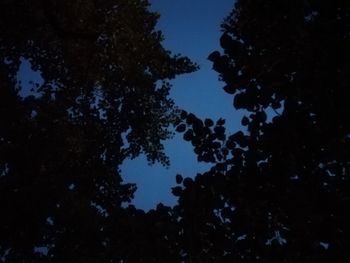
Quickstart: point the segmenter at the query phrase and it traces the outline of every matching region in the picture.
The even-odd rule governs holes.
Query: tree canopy
[[[118,1],[52,1],[9,0],[1,2],[0,37],[0,118],[1,122],[0,135],[0,256],[4,262],[247,262],[334,262],[349,263],[349,214],[350,124],[346,119],[350,112],[348,100],[350,84],[350,5],[345,1],[238,0],[232,12],[222,23],[221,51],[214,51],[208,58],[226,85],[222,89],[232,97],[234,109],[245,109],[246,115],[241,120],[242,130],[234,133],[225,130],[225,120],[202,119],[183,110],[179,112],[168,97],[169,79],[178,74],[190,72],[197,68],[186,57],[174,56],[161,46],[161,34],[153,29],[158,16],[148,11],[148,2],[140,0]],[[121,206],[131,199],[135,186],[122,183],[118,168],[124,159],[145,152],[150,160],[167,163],[160,141],[170,135],[166,127],[173,123],[185,140],[191,143],[199,162],[213,163],[210,170],[193,178],[174,175],[177,184],[171,191],[178,199],[178,204],[172,208],[160,204],[147,213],[132,206]],[[29,60],[33,67],[41,72],[45,82],[37,88],[38,96],[20,97],[17,75],[21,59]]]
[[[347,211],[350,206],[349,185],[350,144],[349,107],[350,5],[345,1],[237,1],[233,11],[222,24],[223,33],[220,39],[223,52],[216,51],[208,55],[220,77],[226,84],[223,89],[233,96],[233,106],[237,109],[243,109],[247,112],[240,122],[247,128],[232,134],[225,135],[225,129],[219,121],[214,127],[212,121],[204,121],[184,112],[182,116],[187,125],[182,128],[185,140],[191,141],[199,160],[215,164],[209,172],[197,176],[175,192],[180,195],[180,205],[184,218],[191,222],[192,255],[198,262],[349,262],[349,216]]]
[[[198,67],[186,57],[173,55],[162,46],[163,35],[155,27],[159,15],[149,11],[149,2],[144,0],[112,1],[74,0],[47,0],[43,1],[29,0],[0,2],[0,120],[1,124],[0,133],[0,257],[6,262],[65,262],[108,262],[111,258],[120,259],[130,253],[121,248],[129,246],[118,237],[127,235],[124,231],[128,231],[126,213],[122,211],[121,204],[130,201],[136,186],[122,183],[118,167],[126,159],[144,153],[150,162],[158,161],[167,166],[168,161],[161,142],[171,136],[170,126],[177,122],[178,110],[168,95],[170,87],[169,80],[180,74],[192,72]],[[29,89],[20,83],[20,66],[22,60],[29,61],[34,71],[39,71],[44,83],[34,79],[32,90],[28,96],[22,96],[20,91]],[[40,253],[40,248],[47,252],[46,258]],[[123,230],[121,220],[126,222]]]

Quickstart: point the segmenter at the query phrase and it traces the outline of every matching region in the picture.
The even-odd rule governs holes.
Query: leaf
[[[182,110],[180,116],[182,120],[185,120],[188,114],[187,113],[185,110]]]
[[[177,186],[172,188],[170,189],[172,189],[172,193],[173,195],[178,197],[181,196],[181,195],[183,191],[182,187],[181,186]]]
[[[248,101],[247,96],[244,92],[240,93],[236,95],[235,96],[233,102],[233,104],[236,109],[246,109],[247,107]]]
[[[208,60],[213,62],[219,58],[220,58],[220,52],[216,51],[212,52],[208,57]]]
[[[196,147],[200,145],[201,145],[202,141],[201,139],[197,137],[193,137],[191,142],[194,147]]]
[[[204,129],[203,123],[200,119],[196,118],[198,119],[195,119],[192,125],[193,125],[193,131],[194,131],[196,135],[201,136],[202,136],[203,132],[204,134],[203,127]]]
[[[182,133],[180,132],[184,132],[186,129],[186,125],[185,124],[181,124],[176,127],[176,131]]]
[[[226,143],[226,147],[231,150],[235,148],[236,144],[237,143],[233,142],[235,141],[229,138]]]
[[[187,188],[192,186],[194,182],[192,178],[186,177],[183,182],[183,185]]]
[[[215,124],[214,123],[211,119],[206,118],[208,119],[205,119],[204,123],[206,127],[211,127]]]
[[[223,88],[226,93],[230,94],[234,94],[236,92],[236,88],[232,85],[225,85]]]
[[[230,136],[230,139],[237,142],[239,140],[244,137],[244,133],[241,131],[239,131]]]
[[[220,40],[220,44],[223,49],[226,49],[231,48],[233,41],[231,37],[226,33],[225,33],[221,36]]]
[[[179,174],[177,174],[176,177],[176,182],[177,184],[181,184],[183,180],[183,177]]]
[[[188,130],[184,133],[183,137],[185,141],[190,141],[194,138],[193,131],[194,130],[190,129]]]
[[[248,118],[245,116],[244,116],[241,121],[241,123],[243,126],[247,126],[249,123],[249,118]]]
[[[216,132],[216,136],[220,135],[225,133],[225,127],[221,126],[216,126],[214,129],[215,134]]]
[[[196,117],[193,113],[192,113],[188,114],[188,115],[186,119],[187,124],[191,125],[192,124],[196,121],[197,118]]]
[[[225,124],[225,119],[220,118],[216,123],[217,125],[221,126]]]

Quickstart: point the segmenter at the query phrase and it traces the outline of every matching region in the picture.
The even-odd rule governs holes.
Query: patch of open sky
[[[271,123],[272,122],[274,117],[282,115],[282,114],[284,110],[284,101],[285,100],[281,101],[281,106],[279,107],[281,108],[275,109],[270,106],[265,109],[266,114],[267,118],[267,123]]]
[[[170,96],[178,107],[195,114],[201,119],[210,118],[216,120],[223,117],[226,121],[226,128],[229,133],[233,133],[239,130],[246,131],[246,127],[242,127],[240,121],[243,116],[250,114],[243,110],[235,110],[233,106],[233,97],[223,91],[224,82],[219,81],[219,76],[212,68],[211,62],[207,60],[208,55],[215,50],[221,50],[219,43],[220,35],[220,23],[232,8],[234,1],[223,0],[219,4],[212,1],[170,1],[152,0],[152,9],[159,12],[161,16],[158,27],[165,35],[164,46],[174,53],[179,53],[190,57],[190,59],[199,65],[200,69],[196,72],[179,76],[171,82],[172,86]],[[144,156],[125,162],[122,167],[122,174],[127,182],[137,183],[138,188],[133,202],[137,207],[148,210],[159,202],[171,205],[177,201],[171,195],[171,188],[174,184],[174,178],[176,174],[172,170],[183,170],[186,176],[194,177],[198,173],[206,171],[211,165],[198,162],[191,146],[182,139],[182,135],[177,134],[173,139],[164,142],[167,153],[171,161],[171,167],[167,169],[157,164],[150,167]],[[275,110],[271,107],[266,108],[267,121],[271,122],[274,117],[280,115],[285,107],[282,100],[280,108]],[[178,157],[183,162],[177,162]]]
[[[187,56],[201,68],[196,72],[179,76],[171,82],[172,86],[170,96],[178,107],[192,113],[203,119],[210,118],[216,120],[223,117],[226,121],[226,129],[233,132],[241,128],[240,120],[245,111],[235,111],[233,107],[233,97],[225,93],[222,88],[225,84],[219,81],[218,75],[212,68],[211,62],[207,60],[208,55],[215,50],[220,50],[219,40],[221,35],[220,24],[232,9],[234,1],[230,0],[214,1],[204,0],[171,0],[167,1],[159,0],[151,0],[151,9],[160,13],[161,17],[158,24],[158,29],[162,31],[165,38],[163,45],[175,54],[179,54]],[[171,165],[167,168],[157,164],[150,166],[143,155],[133,160],[126,160],[121,167],[121,174],[126,182],[136,183],[138,188],[133,203],[137,208],[148,210],[154,208],[159,203],[172,206],[176,203],[176,199],[171,193],[171,187],[176,186],[175,175],[180,174],[186,177],[193,177],[198,173],[202,173],[208,170],[212,165],[198,162],[191,144],[183,140],[182,134],[176,134],[174,138],[164,142],[166,152],[170,159]]]
[[[176,134],[174,138],[165,142],[165,150],[169,157],[171,165],[169,167],[165,167],[158,163],[151,166],[144,155],[132,160],[125,160],[121,168],[121,173],[125,181],[129,183],[137,183],[137,190],[132,203],[138,208],[148,210],[156,207],[157,203],[162,203],[166,205],[172,206],[176,204],[176,198],[171,193],[171,188],[176,185],[175,176],[176,174],[180,174],[185,177],[193,177],[198,173],[202,173],[208,170],[211,166],[204,163],[198,163],[196,155],[194,154],[192,145],[188,143],[183,143],[182,134]]]
[[[32,96],[36,97],[36,98],[41,96],[42,95],[38,90],[40,86],[45,82],[41,76],[41,75],[40,71],[36,71],[32,69],[32,66],[28,59],[23,58],[22,57],[20,61],[21,61],[18,73],[17,74],[17,83],[19,90],[19,95],[22,97]]]

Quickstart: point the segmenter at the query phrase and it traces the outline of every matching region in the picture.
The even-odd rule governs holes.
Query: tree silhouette
[[[142,212],[121,208],[122,203],[130,201],[135,190],[135,185],[122,183],[118,168],[125,158],[134,157],[141,153],[145,153],[150,162],[159,161],[164,164],[168,163],[161,141],[171,136],[168,126],[177,122],[178,111],[168,96],[170,85],[168,80],[179,74],[192,72],[197,68],[188,58],[174,55],[163,48],[161,32],[154,30],[159,15],[148,11],[148,1],[140,0],[117,1],[70,0],[20,1],[13,0],[0,2],[0,125],[0,257],[3,262],[116,262],[130,258],[129,262],[136,262],[134,251],[141,247],[131,244],[137,241],[137,236],[133,234],[140,226],[133,222],[138,218],[143,219]],[[44,83],[33,85],[34,95],[20,96],[19,91],[26,88],[19,83],[18,70],[23,59],[29,61],[33,68],[41,73]],[[128,237],[134,237],[128,244]]]
[[[183,120],[177,130],[184,133],[184,139],[191,142],[199,161],[214,163],[213,168],[206,173],[197,175],[194,180],[177,178],[180,185],[172,190],[180,199],[177,208],[188,238],[186,249],[190,262],[348,262],[350,258],[349,249],[349,216],[347,211],[350,206],[349,168],[350,160],[350,126],[347,118],[350,113],[349,103],[350,21],[350,5],[345,1],[248,1],[238,0],[233,11],[222,24],[223,34],[220,40],[223,52],[214,51],[209,57],[220,77],[226,84],[224,90],[233,96],[233,104],[236,109],[244,109],[248,114],[240,121],[246,129],[226,136],[223,119],[215,124],[210,120],[202,121],[192,114],[182,113]]]
[[[237,1],[234,9],[222,25],[223,34],[220,40],[223,52],[214,51],[208,58],[226,85],[223,90],[233,96],[233,107],[247,111],[241,122],[246,128],[232,134],[226,132],[224,120],[199,119],[193,114],[182,111],[180,115],[167,95],[170,87],[167,81],[179,74],[197,69],[186,57],[173,56],[161,47],[161,34],[153,29],[158,17],[147,10],[148,2],[140,0],[118,1],[52,1],[8,0],[0,3],[0,121],[0,255],[3,262],[284,262],[335,262],[344,263],[349,261],[349,205],[350,124],[346,121],[350,111],[348,104],[349,84],[350,5],[345,1],[279,1],[275,0]],[[123,207],[132,197],[135,186],[122,183],[118,168],[124,159],[144,152],[150,161],[168,163],[160,141],[170,136],[167,127],[172,124],[177,125],[176,131],[184,133],[184,140],[191,142],[199,161],[214,164],[210,170],[191,179],[176,175],[177,185],[171,191],[180,199],[174,209],[160,205],[146,213],[131,206]],[[18,71],[21,59],[29,60],[34,69],[41,71],[44,83],[35,88],[35,96],[19,96]]]

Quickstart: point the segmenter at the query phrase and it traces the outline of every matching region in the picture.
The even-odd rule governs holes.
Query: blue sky
[[[199,117],[217,119],[221,117],[226,119],[226,127],[231,131],[237,130],[240,126],[241,112],[233,110],[232,96],[225,93],[222,88],[224,84],[218,81],[218,75],[212,68],[211,62],[206,59],[211,52],[220,49],[219,40],[221,35],[220,24],[233,8],[234,1],[230,0],[151,0],[151,9],[160,13],[161,17],[157,27],[162,31],[165,38],[164,46],[174,53],[180,53],[189,57],[201,67],[197,72],[177,77],[173,82],[171,96],[179,107],[194,113]],[[199,172],[205,172],[209,166],[198,162],[191,145],[183,140],[181,134],[177,134],[174,138],[165,142],[166,152],[170,158],[171,165],[168,169],[158,164],[149,167],[146,160],[143,156],[136,159],[126,161],[122,167],[122,174],[125,181],[137,183],[138,187],[133,203],[136,207],[147,210],[153,208],[160,202],[166,205],[174,205],[177,201],[171,194],[171,187],[175,186],[175,174],[193,177]]]

